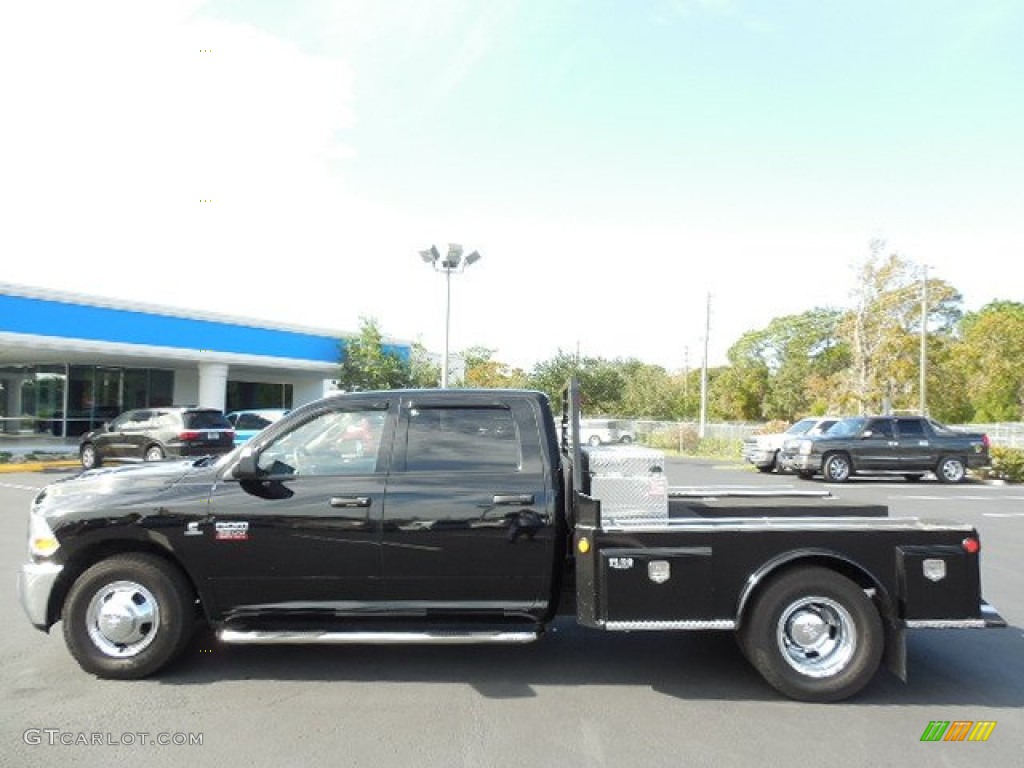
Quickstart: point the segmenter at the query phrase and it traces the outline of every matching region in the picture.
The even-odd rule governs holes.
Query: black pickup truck
[[[43,488],[31,503],[29,561],[19,572],[19,596],[32,624],[45,631],[61,620],[67,646],[83,669],[104,678],[138,678],[158,672],[182,652],[197,625],[210,625],[224,643],[517,643],[535,640],[555,617],[568,614],[588,628],[610,631],[734,630],[744,653],[770,684],[789,697],[829,702],[853,695],[870,682],[882,660],[905,680],[905,629],[1005,627],[1005,621],[980,598],[979,537],[971,526],[889,518],[883,508],[833,507],[828,499],[733,497],[721,491],[668,492],[660,454],[633,446],[580,450],[579,392],[570,384],[557,422],[546,397],[538,392],[489,390],[411,390],[340,395],[300,407],[227,456],[89,471]]]
[[[788,440],[783,446],[780,464],[794,470],[802,479],[810,479],[819,472],[829,482],[845,482],[857,474],[902,476],[909,481],[920,480],[926,473],[933,472],[940,482],[959,483],[966,479],[967,470],[989,466],[989,439],[985,434],[955,430],[928,418],[917,416],[861,416],[840,420],[822,434]]]

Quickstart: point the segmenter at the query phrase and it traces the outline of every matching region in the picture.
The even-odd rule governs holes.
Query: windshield
[[[825,434],[831,437],[852,437],[859,433],[866,422],[865,417],[857,417],[855,418],[845,419],[838,422],[829,429]]]
[[[802,435],[809,431],[817,422],[817,420],[812,418],[808,418],[798,421],[786,430],[785,434],[794,435]]]

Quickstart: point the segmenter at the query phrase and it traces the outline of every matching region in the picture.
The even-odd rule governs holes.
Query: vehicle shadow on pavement
[[[730,632],[684,633],[610,633],[587,630],[564,618],[534,644],[523,646],[235,646],[220,644],[211,632],[202,632],[174,666],[157,678],[162,684],[191,686],[241,680],[408,683],[464,682],[489,699],[519,699],[537,696],[536,688],[551,686],[646,686],[664,695],[682,700],[787,701],[764,682],[745,660]],[[1016,626],[1005,630],[916,632],[908,635],[909,683],[905,685],[883,668],[864,692],[844,703],[851,705],[961,705],[1003,707],[1024,707],[1024,669],[1016,662],[1024,652],[1024,632]]]

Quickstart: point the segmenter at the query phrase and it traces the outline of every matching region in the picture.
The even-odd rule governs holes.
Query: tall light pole
[[[451,277],[453,273],[459,274],[482,257],[478,252],[474,251],[463,258],[461,244],[449,244],[447,255],[442,259],[438,249],[433,244],[429,249],[420,251],[420,255],[424,262],[430,264],[436,272],[444,272],[446,279],[445,340],[441,374],[441,388],[448,388],[451,294]]]

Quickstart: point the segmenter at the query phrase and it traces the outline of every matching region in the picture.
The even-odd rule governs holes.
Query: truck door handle
[[[356,508],[360,507],[365,508],[370,507],[372,501],[370,497],[362,496],[356,497],[331,497],[330,502],[330,506],[336,508]]]
[[[492,501],[493,505],[531,505],[535,503],[535,498],[533,494],[514,494],[510,495],[494,495]]]

